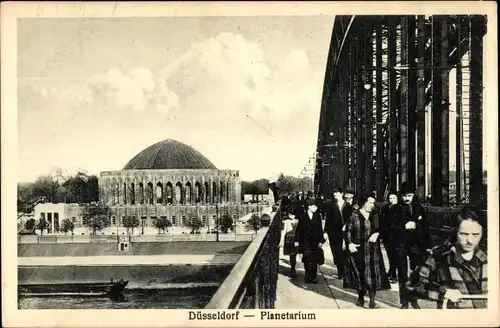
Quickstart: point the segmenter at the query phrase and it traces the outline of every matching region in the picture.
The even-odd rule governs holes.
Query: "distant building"
[[[243,201],[244,203],[255,202],[267,202],[268,200],[269,195],[267,194],[254,194],[256,195],[250,194],[244,194],[243,197]]]
[[[259,211],[256,205],[241,204],[241,183],[238,170],[218,170],[210,161],[197,151],[190,147],[177,141],[168,139],[157,143],[140,152],[127,163],[122,171],[102,171],[99,180],[99,201],[109,206],[111,210],[109,227],[122,227],[125,216],[138,217],[141,227],[148,228],[154,227],[153,222],[158,218],[168,218],[174,227],[182,227],[187,225],[189,220],[196,217],[202,221],[205,228],[214,229],[216,216],[229,215],[234,221],[253,211]],[[75,224],[75,228],[83,228],[83,219],[80,204],[50,203],[41,203],[35,206],[34,217],[38,221],[41,217],[49,222],[49,233],[56,233],[64,219],[69,219]],[[267,200],[267,195],[258,195],[261,202]]]
[[[34,213],[34,219],[38,220],[42,218],[46,220],[49,224],[49,232],[52,233],[58,232],[61,224],[64,219],[70,219],[75,225],[75,227],[80,227],[83,223],[79,204],[75,203],[70,204],[64,203],[40,203],[35,206]]]
[[[226,214],[235,219],[247,214],[252,208],[240,204],[241,194],[241,183],[238,170],[219,170],[205,157],[193,148],[174,140],[168,139],[152,145],[140,152],[128,162],[122,170],[101,172],[99,181],[100,193],[100,201],[106,203],[111,209],[111,226],[120,226],[126,216],[138,217],[141,226],[152,227],[154,220],[161,217],[169,219],[173,226],[186,226],[190,219],[196,217],[202,220],[205,227],[214,228],[217,206],[219,215]]]

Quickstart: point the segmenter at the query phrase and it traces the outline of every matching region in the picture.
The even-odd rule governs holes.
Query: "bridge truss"
[[[391,191],[397,191],[404,180],[417,191],[419,198],[423,199],[430,195],[433,205],[442,206],[465,201],[484,204],[486,197],[483,166],[483,38],[486,33],[487,17],[478,15],[450,16],[446,15],[423,16],[339,16],[335,18],[325,77],[316,155],[315,184],[316,192],[329,197],[335,186],[350,187],[358,193],[374,191],[380,201]]]

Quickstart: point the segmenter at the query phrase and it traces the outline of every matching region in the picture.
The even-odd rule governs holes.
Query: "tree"
[[[65,219],[62,221],[61,230],[61,231],[65,233],[65,234],[70,231],[73,232],[75,227],[74,223],[69,219]]]
[[[43,230],[49,228],[49,224],[47,220],[44,218],[40,218],[38,221],[37,226],[36,224],[36,229],[40,230],[40,234],[43,235]]]
[[[218,224],[219,230],[223,232],[223,233],[227,233],[230,228],[232,228],[233,224],[233,219],[226,214],[225,214],[220,217],[216,219],[216,224]]]
[[[96,231],[100,231],[109,225],[109,218],[110,210],[108,206],[96,203],[91,203],[87,204],[82,204],[82,211],[83,225],[88,228],[92,230],[94,235]]]
[[[192,218],[188,223],[187,226],[191,228],[191,232],[192,234],[197,233],[201,230],[200,229],[203,225],[203,223],[199,218],[195,217],[196,218]]]
[[[127,227],[127,234],[129,231],[129,229],[132,229],[132,235],[135,228],[139,226],[139,219],[135,216],[126,216],[123,220],[123,225],[126,229]]]
[[[257,231],[261,228],[261,221],[260,217],[257,214],[253,214],[249,219],[247,222],[247,228]]]
[[[168,233],[168,228],[172,226],[172,224],[169,219],[168,219],[165,217],[159,217],[161,218],[157,218],[153,223],[154,227],[158,229],[158,232],[163,231],[164,234],[166,230]]]
[[[38,177],[36,181],[33,184],[33,197],[37,197],[44,196],[50,202],[56,201],[56,194],[59,187],[59,183],[53,179],[50,175],[45,175],[47,176],[42,176]]]
[[[31,231],[35,229],[36,222],[35,219],[32,218],[25,222],[25,228],[26,230],[30,230]]]

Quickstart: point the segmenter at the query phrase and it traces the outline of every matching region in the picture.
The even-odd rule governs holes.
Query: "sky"
[[[334,16],[264,16],[258,17],[104,18],[32,18],[18,20],[18,153],[19,181],[30,181],[61,168],[70,174],[80,168],[97,175],[102,171],[121,170],[130,159],[149,145],[165,139],[174,139],[191,146],[202,153],[220,169],[238,169],[243,181],[275,176],[280,172],[297,176],[315,151],[324,76]]]

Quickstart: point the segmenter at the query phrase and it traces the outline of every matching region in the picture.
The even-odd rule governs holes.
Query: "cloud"
[[[189,144],[203,153],[221,168],[240,169],[243,175],[255,177],[267,176],[269,170],[289,172],[300,169],[304,158],[308,158],[315,144],[324,70],[312,67],[306,52],[301,49],[290,49],[277,64],[271,65],[268,56],[276,56],[276,53],[267,53],[258,45],[237,34],[222,33],[214,37],[193,44],[180,56],[168,59],[168,64],[158,71],[152,71],[144,65],[133,69],[112,67],[106,73],[90,76],[81,85],[70,88],[63,83],[54,88],[48,83],[29,89],[30,96],[25,98],[34,110],[22,117],[20,128],[23,136],[21,147],[27,153],[37,153],[40,144],[51,146],[44,158],[57,158],[56,154],[66,153],[67,162],[58,166],[70,167],[74,161],[89,169],[119,169],[131,156],[131,145],[138,149],[165,138],[173,138]],[[134,138],[128,138],[128,131],[133,131]]]
[[[303,50],[298,49],[294,49],[287,57],[285,60],[285,66],[287,70],[293,71],[306,69],[309,65],[309,63],[307,55]]]
[[[115,106],[120,109],[131,109],[135,111],[143,111],[147,109],[155,109],[161,113],[165,114],[178,105],[178,96],[170,90],[165,81],[153,75],[149,69],[145,68],[132,69],[127,72],[123,72],[120,68],[113,67],[105,74],[94,75],[87,79],[85,86],[90,92],[93,101],[107,105]]]
[[[209,115],[212,121],[217,122],[237,121],[243,119],[248,124],[254,124],[248,119],[247,115],[267,129],[271,129],[284,119],[293,118],[296,113],[306,110],[319,109],[317,81],[312,81],[307,54],[302,49],[293,49],[278,67],[270,67],[266,60],[264,51],[255,43],[247,41],[241,34],[221,33],[215,37],[193,44],[184,54],[170,62],[162,71],[160,75],[167,82],[171,89],[179,98],[179,115],[202,118]]]

